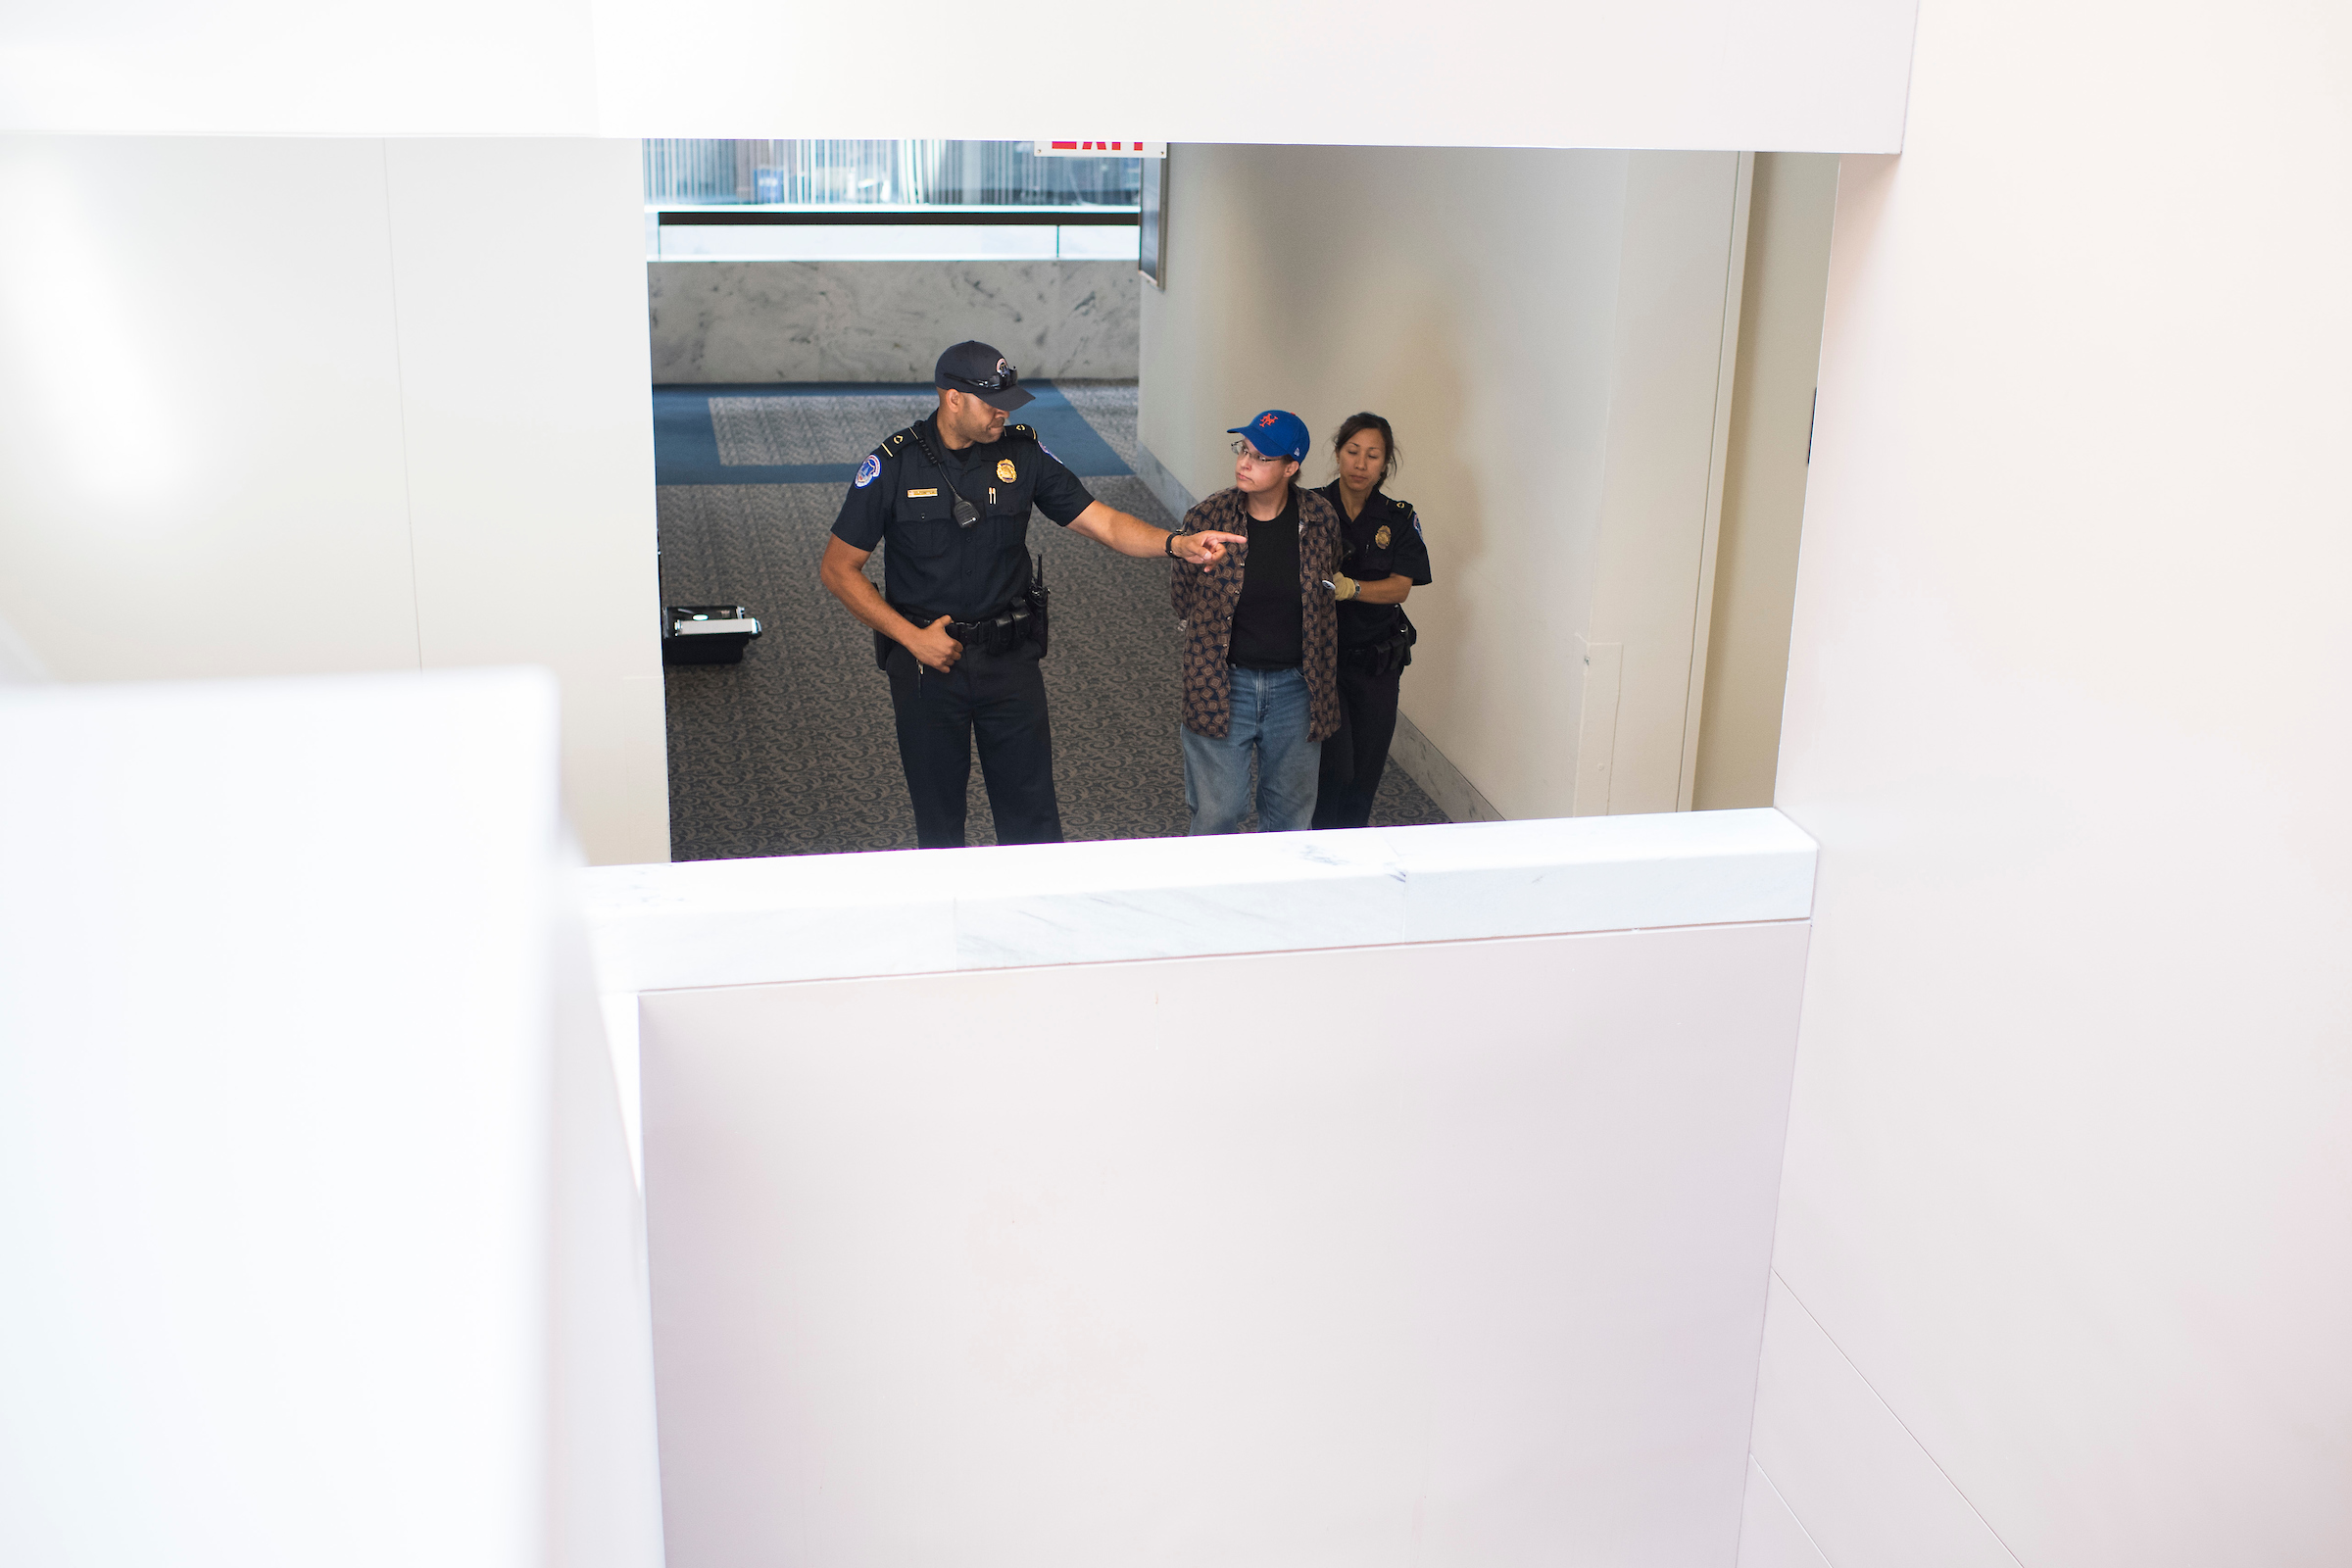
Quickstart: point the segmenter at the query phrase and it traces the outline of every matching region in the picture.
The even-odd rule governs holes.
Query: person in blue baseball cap
[[[1175,571],[1171,597],[1184,629],[1181,730],[1190,830],[1195,835],[1236,832],[1254,804],[1259,831],[1299,831],[1310,827],[1316,804],[1322,741],[1338,730],[1336,578],[1343,550],[1339,514],[1327,497],[1293,484],[1312,444],[1306,423],[1292,412],[1270,408],[1235,429],[1236,484],[1195,506],[1185,516],[1185,529],[1240,536],[1245,542],[1202,569]],[[1252,760],[1257,765],[1254,798],[1250,786]]]

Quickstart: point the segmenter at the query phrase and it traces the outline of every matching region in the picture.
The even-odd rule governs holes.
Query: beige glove
[[[1337,600],[1342,601],[1352,599],[1359,593],[1361,585],[1358,581],[1336,571],[1332,578]]]

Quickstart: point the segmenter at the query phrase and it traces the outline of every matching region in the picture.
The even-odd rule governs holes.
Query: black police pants
[[[1351,668],[1344,652],[1337,670],[1341,716],[1340,729],[1323,743],[1317,803],[1311,825],[1316,829],[1367,827],[1396,723],[1401,667],[1371,675]]]
[[[968,646],[948,675],[922,667],[904,647],[892,647],[887,665],[900,752],[922,848],[963,847],[966,841],[967,787],[975,741],[999,844],[1057,843],[1063,840],[1053,777],[1051,735],[1039,650],[1033,644],[1007,654],[992,655]]]

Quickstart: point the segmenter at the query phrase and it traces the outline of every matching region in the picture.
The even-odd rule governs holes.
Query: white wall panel
[[[1837,158],[1803,153],[1757,156],[1725,469],[1714,610],[1708,628],[1704,698],[1691,804],[1701,810],[1770,805],[1776,771],[1810,445],[1838,167]]]
[[[595,128],[593,28],[588,0],[403,0],[396,6],[377,0],[92,0],[67,7],[10,6],[0,32],[0,130],[224,135],[249,134],[591,134]]]
[[[12,688],[0,698],[0,1561],[56,1568],[157,1562],[221,1568],[449,1564],[456,1568],[654,1568],[660,1557],[638,1207],[580,943],[558,944],[556,692],[544,675],[505,673]]]
[[[5,619],[0,617],[0,685],[35,683],[50,679],[44,663]]]
[[[1724,455],[1743,269],[1749,172],[1745,160],[1687,153],[1634,158],[1629,163],[1610,370],[1609,411],[1592,602],[1579,634],[1619,649],[1605,808],[1611,813],[1671,811],[1690,803],[1688,772],[1694,753],[1691,705],[1700,693]],[[1506,308],[1534,317],[1544,307],[1524,297]],[[1540,514],[1520,521],[1520,537],[1548,521]]]
[[[563,676],[567,801],[592,859],[630,862],[667,858],[665,749],[659,663],[647,336],[634,147],[618,142],[0,136],[0,189],[12,241],[0,250],[0,612],[49,673],[66,680],[307,673],[537,663]]]
[[[668,858],[666,759],[660,654],[645,270],[639,222],[638,149],[619,141],[424,140],[386,142],[421,661],[425,667],[539,663],[563,677],[565,804],[596,859],[625,863]]]
[[[1020,18],[998,94],[875,92],[873,71],[889,71],[894,37],[949,39],[970,20],[948,0],[924,0],[892,13],[887,35],[858,9],[780,9],[735,0],[658,8],[641,0],[598,0],[600,90],[606,124],[645,134],[1029,136],[1054,133],[1048,124],[1148,123],[1147,137],[1183,141],[1679,148],[1891,149],[1899,144],[1913,15],[1912,0],[1783,0],[1770,6],[1685,0],[1636,7],[1591,0],[1535,8],[1489,0],[1437,9],[1403,0],[1313,0],[1273,9],[1221,0],[1167,12],[1070,12]],[[1050,82],[1044,109],[1030,87]]]
[[[372,142],[0,137],[0,200],[9,238],[0,248],[0,611],[54,676],[68,680],[416,667],[417,652],[382,151]],[[266,247],[244,242],[255,215],[297,200],[301,220],[276,224]]]
[[[1770,1480],[1751,1458],[1744,1503],[1738,1568],[1831,1568],[1830,1563],[1803,1529]]]
[[[677,1568],[796,1557],[841,1565],[1479,1564],[1618,1561],[1723,1568],[1736,1553],[1786,1081],[1806,932],[1795,922],[649,993],[642,1000],[646,1155],[669,1562]]]
[[[549,1359],[552,1387],[547,1456],[548,1568],[662,1568],[662,1513],[639,1128],[640,1103],[634,1017],[620,1017],[596,995],[593,956],[575,906],[560,902],[554,959],[556,1004],[551,1070],[553,1218],[550,1234]]]
[[[2083,1568],[2352,1561],[2352,820],[2342,808],[2352,745],[2340,716],[2352,678],[2352,513],[2340,456],[2352,418],[2352,318],[2341,259],[2352,252],[2352,189],[2342,177],[2352,45],[2340,13],[2282,3],[2145,15],[2121,31],[2104,4],[1931,3],[1924,11],[1910,137],[1901,159],[1847,159],[1842,171],[1777,802],[1822,842],[1820,889],[1777,1267],[1863,1379],[2022,1562]],[[1853,1497],[1804,1494],[1764,1459],[1833,1561]],[[1765,1390],[1759,1435],[1839,1396],[1805,1378]],[[1858,1439],[1822,1462],[1858,1474],[1868,1455]]]
[[[1822,1554],[1839,1565],[1899,1565],[1903,1568],[2017,1568],[2017,1560],[1816,1320],[1776,1275],[1772,1286],[1758,1378],[1758,1410],[1752,1446],[1756,1467]],[[1766,1537],[1783,1536],[1766,1509]]]
[[[759,5],[743,0],[506,0],[387,7],[372,0],[216,0],[195,9],[149,0],[95,0],[10,16],[0,49],[0,128],[204,133],[521,134],[1032,137],[1145,122],[1153,139],[1461,145],[1889,150],[1900,144],[1914,0],[1669,0],[1640,8],[1593,0],[1535,8],[1489,0],[1437,9],[1396,0],[1313,0],[1270,10],[1220,0],[1172,12],[1026,13],[994,21],[1008,42],[970,92],[901,91],[896,49],[956,46],[974,19],[948,0],[917,0],[880,20],[858,7]]]

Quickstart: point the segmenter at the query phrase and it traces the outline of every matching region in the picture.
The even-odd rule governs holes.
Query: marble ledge
[[[1759,809],[1305,833],[593,867],[578,873],[604,992],[612,993],[820,979],[1808,918],[1816,846],[1779,811]]]

